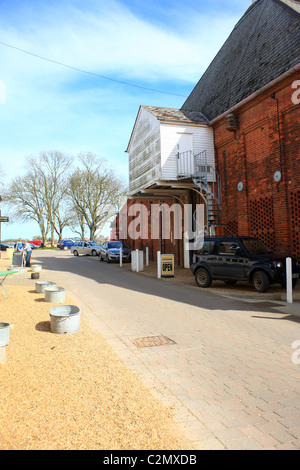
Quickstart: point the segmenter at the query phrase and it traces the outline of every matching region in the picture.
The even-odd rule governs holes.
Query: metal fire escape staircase
[[[191,179],[197,187],[197,191],[201,196],[205,203],[206,207],[206,224],[204,227],[204,232],[206,235],[210,235],[214,234],[215,227],[218,223],[221,211],[221,189],[219,176],[215,168],[207,162],[207,152],[203,151],[195,156],[192,151],[185,151],[187,152],[178,153],[178,177],[181,179]],[[197,222],[194,212],[194,220],[196,224]]]

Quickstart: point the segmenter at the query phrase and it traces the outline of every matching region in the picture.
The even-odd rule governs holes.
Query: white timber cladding
[[[214,167],[214,137],[212,128],[205,125],[198,124],[197,126],[184,126],[162,123],[160,128],[161,138],[161,153],[162,175],[162,180],[173,180],[178,178],[177,168],[178,162],[178,152],[191,150],[194,156],[205,150],[207,153],[207,164]],[[187,142],[191,142],[191,148],[186,148]]]
[[[141,107],[138,115],[128,149],[129,161],[129,191],[131,195],[136,194],[137,192],[150,186],[159,180],[178,180],[178,152],[185,151],[191,151],[193,155],[206,151],[208,165],[215,166],[214,157],[214,138],[212,128],[205,124],[195,124],[177,123],[159,120],[145,108]]]
[[[143,108],[141,108],[136,124],[128,152],[129,156],[129,190],[131,195],[142,189],[147,187],[157,180],[161,178],[161,158],[160,135],[160,122],[153,115]]]

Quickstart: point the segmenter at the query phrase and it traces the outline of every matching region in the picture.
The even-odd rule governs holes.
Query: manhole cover
[[[165,336],[159,335],[153,336],[155,335],[151,336],[136,338],[132,338],[131,341],[136,347],[141,348],[147,347],[162,346],[172,344],[177,344],[173,340]]]

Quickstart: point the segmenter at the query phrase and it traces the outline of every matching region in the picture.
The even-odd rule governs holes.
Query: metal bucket
[[[51,332],[59,334],[70,334],[77,333],[80,329],[80,315],[81,311],[79,307],[72,305],[64,305],[62,306],[58,306],[50,309],[50,316]]]
[[[35,283],[35,292],[40,293],[44,293],[46,287],[52,286],[56,286],[56,283],[48,281],[39,281]]]
[[[40,272],[42,269],[42,265],[40,264],[35,264],[37,265],[32,265],[31,268],[32,272]]]
[[[10,324],[0,322],[0,347],[2,347],[8,345],[9,341],[9,334]]]
[[[40,277],[39,273],[34,272],[32,273],[31,274],[31,279],[39,279],[39,275]]]
[[[66,302],[65,301],[65,289],[61,287],[55,286],[49,286],[51,287],[46,287],[44,292],[45,294],[45,302],[60,303]]]

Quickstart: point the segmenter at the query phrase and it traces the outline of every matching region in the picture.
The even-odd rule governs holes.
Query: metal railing
[[[214,166],[207,162],[207,152],[203,151],[195,155],[194,156],[192,151],[187,151],[178,154],[178,178],[191,178],[198,187],[199,191],[206,203],[207,229],[215,224],[220,214],[221,202],[221,187],[219,175]]]

